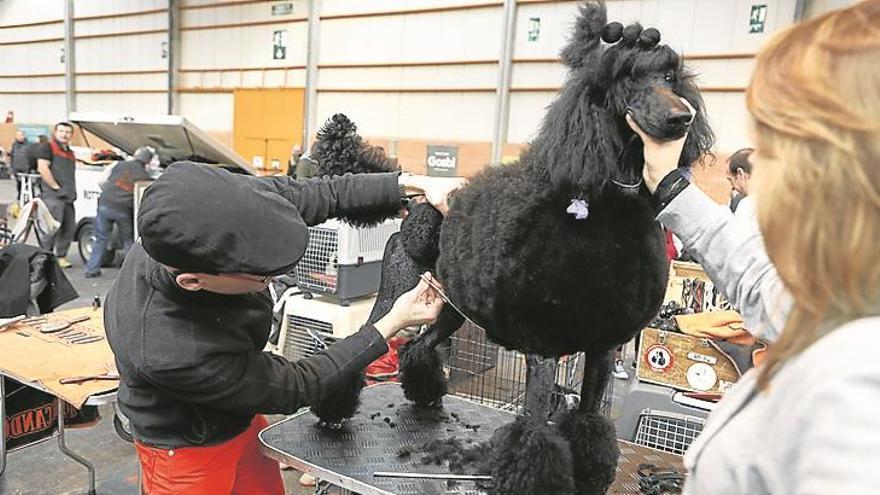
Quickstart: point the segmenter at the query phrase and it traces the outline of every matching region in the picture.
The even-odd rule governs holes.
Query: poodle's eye
[[[665,81],[669,83],[673,83],[675,80],[675,75],[674,71],[668,71],[665,75],[664,77]]]

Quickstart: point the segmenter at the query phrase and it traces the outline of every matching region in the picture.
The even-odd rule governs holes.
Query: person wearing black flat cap
[[[404,189],[419,189],[443,212],[448,194],[463,182],[393,173],[325,177],[299,181],[289,177],[259,178],[234,174],[212,166],[183,162],[172,165],[144,194],[137,223],[142,242],[131,249],[105,303],[105,326],[121,378],[118,396],[120,410],[130,421],[142,469],[144,493],[221,494],[225,493],[284,494],[278,464],[261,455],[256,436],[267,423],[262,413],[290,413],[321,400],[340,387],[342,377],[365,367],[388,350],[385,341],[404,327],[434,321],[443,305],[440,296],[424,282],[398,299],[387,316],[312,357],[294,362],[263,351],[269,335],[272,304],[266,290],[271,276],[289,272],[306,251],[309,226],[339,215],[364,213],[393,215],[400,207]]]

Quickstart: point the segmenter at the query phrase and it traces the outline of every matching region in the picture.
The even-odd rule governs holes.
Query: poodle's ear
[[[601,38],[605,35],[613,35],[614,28],[605,29],[607,21],[607,12],[604,0],[590,1],[579,7],[579,15],[574,28],[574,32],[566,47],[560,52],[560,57],[567,66],[573,69],[581,67],[590,57],[600,45]],[[603,30],[612,31],[604,34]]]
[[[586,102],[573,88],[566,88],[548,110],[538,135],[532,145],[532,155],[546,170],[552,185],[556,191],[587,199],[594,199],[600,195],[607,184],[618,172],[618,152],[623,146],[614,116],[606,108]]]
[[[691,104],[697,112],[690,126],[688,136],[680,158],[679,166],[691,166],[707,154],[711,154],[714,146],[715,137],[709,123],[702,97],[692,74],[684,72],[683,83],[676,91]]]

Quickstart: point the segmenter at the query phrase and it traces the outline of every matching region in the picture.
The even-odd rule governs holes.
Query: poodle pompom
[[[385,155],[383,148],[368,146],[357,132],[357,127],[346,115],[339,113],[330,118],[319,130],[312,152],[312,158],[318,163],[317,176],[339,176],[349,173],[355,174],[393,172],[399,171],[399,166]],[[338,218],[356,227],[371,227],[397,215],[399,210],[399,205],[385,206],[371,208],[360,208],[355,214],[342,213]]]
[[[586,413],[574,410],[565,414],[558,426],[560,433],[570,444],[576,493],[580,495],[598,495],[605,494],[615,477],[619,453],[614,426],[608,418],[596,413]]]
[[[661,36],[659,31],[655,28],[650,28],[643,30],[639,36],[638,44],[641,48],[645,49],[649,49],[654,47],[660,42]]]
[[[427,266],[434,266],[439,255],[439,242],[441,226],[443,221],[443,216],[438,210],[428,203],[418,203],[411,208],[409,215],[401,226],[401,232],[404,248],[409,256],[418,263]]]
[[[452,306],[446,305],[442,309],[437,319],[426,331],[401,348],[400,359],[401,384],[405,394],[406,398],[422,406],[438,405],[442,397],[447,391],[447,381],[436,347],[447,340],[450,336],[462,326],[464,319]]]
[[[357,411],[360,404],[360,393],[366,382],[364,373],[361,371],[342,380],[340,388],[327,397],[319,403],[311,405],[311,410],[320,420],[320,425],[332,429],[339,428],[342,421],[353,416]]]
[[[605,42],[611,44],[618,42],[622,38],[623,30],[623,25],[619,22],[611,22],[604,27],[602,31],[601,39]]]
[[[622,34],[622,43],[627,46],[633,46],[637,42],[642,31],[642,27],[639,23],[635,23],[625,27]]]
[[[400,348],[400,365],[401,385],[407,399],[422,407],[434,407],[440,404],[443,396],[448,392],[447,380],[443,370],[440,357],[436,349],[425,344],[425,339],[410,341]]]
[[[495,495],[573,495],[578,492],[574,490],[572,452],[566,439],[553,428],[545,423],[518,417],[515,421],[496,430],[491,440],[495,451],[494,466],[492,474]]]
[[[310,156],[317,162],[317,175],[343,175],[352,171],[352,167],[357,163],[359,154],[363,145],[363,140],[357,133],[357,126],[343,114],[339,113],[332,116],[319,130]]]

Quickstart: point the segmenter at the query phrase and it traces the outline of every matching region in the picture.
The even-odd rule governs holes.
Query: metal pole
[[[507,138],[509,111],[510,87],[513,48],[514,42],[516,18],[516,0],[504,0],[504,28],[502,34],[502,49],[499,64],[498,82],[496,92],[496,100],[491,161],[491,165],[500,165],[502,156],[503,146]]]
[[[56,402],[57,406],[57,411],[58,443],[59,449],[63,454],[71,458],[76,462],[86,467],[89,478],[89,488],[88,495],[96,495],[96,490],[95,471],[94,467],[89,461],[68,448],[65,439],[64,416],[64,401],[59,397]]]
[[[425,473],[391,472],[374,472],[372,476],[379,478],[400,478],[419,479],[442,480],[469,481],[491,481],[492,477],[489,475],[469,475],[447,474]]]
[[[66,115],[76,111],[75,70],[75,50],[74,27],[74,4],[73,0],[65,0],[64,5],[64,52],[65,74],[65,93]]]
[[[5,472],[6,464],[6,442],[5,438],[6,436],[4,428],[6,415],[5,408],[5,376],[0,373],[0,477]]]
[[[166,48],[167,54],[167,114],[172,115],[179,113],[179,96],[177,92],[179,72],[181,39],[180,34],[180,4],[179,0],[169,0],[168,7],[168,39]]]
[[[308,15],[308,35],[306,69],[305,95],[304,102],[302,148],[304,152],[310,150],[309,137],[316,128],[317,112],[317,96],[318,74],[317,66],[319,57],[320,25],[321,0],[310,0]]]

